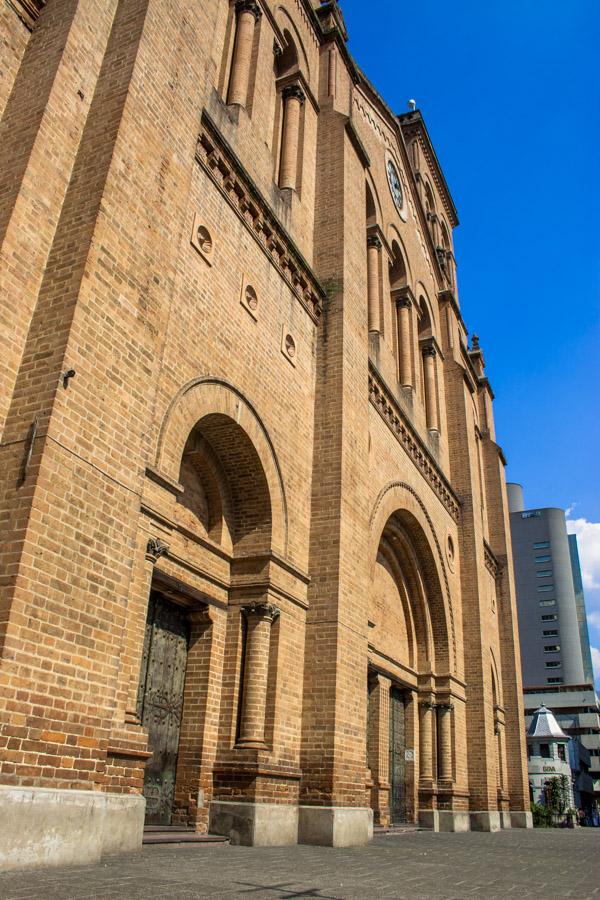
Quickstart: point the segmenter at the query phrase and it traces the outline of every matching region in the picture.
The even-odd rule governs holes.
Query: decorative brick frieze
[[[369,396],[372,403],[404,449],[453,518],[458,522],[460,514],[460,502],[433,458],[409,422],[405,414],[371,363],[369,369]]]
[[[501,573],[502,567],[494,554],[488,544],[484,540],[484,558],[486,567],[495,579],[498,579]]]
[[[306,261],[274,214],[246,171],[220,134],[206,111],[202,118],[203,129],[198,140],[196,159],[207,173],[310,315],[316,320],[320,317],[325,297],[325,293]]]

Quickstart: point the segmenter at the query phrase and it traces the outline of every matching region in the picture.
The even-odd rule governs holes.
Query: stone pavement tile
[[[467,897],[496,898],[520,898],[597,897],[600,878],[600,831],[510,831],[493,835],[476,833],[453,835],[427,833],[377,838],[369,847],[337,850],[321,847],[259,848],[225,847],[205,849],[194,847],[153,847],[91,866],[7,873],[0,876],[0,897],[4,900],[142,900],[185,900],[189,898],[278,900],[308,898],[324,900],[460,900]]]

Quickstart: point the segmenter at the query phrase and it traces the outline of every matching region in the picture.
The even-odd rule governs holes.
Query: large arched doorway
[[[386,520],[380,537],[372,572],[369,611],[369,658],[370,664],[368,762],[371,775],[371,802],[376,823],[395,824],[417,821],[422,799],[419,792],[435,790],[434,784],[441,775],[440,755],[446,760],[451,749],[445,746],[450,738],[442,709],[450,707],[436,691],[436,672],[448,672],[448,641],[443,596],[430,541],[418,519],[409,510],[395,510]]]
[[[223,669],[215,676],[210,611],[213,600],[208,589],[204,594],[186,582],[186,567],[219,583],[226,594],[236,565],[268,554],[272,543],[272,504],[267,477],[257,449],[245,429],[224,411],[205,414],[191,429],[180,452],[177,496],[173,514],[175,527],[170,555],[178,560],[177,578],[160,560],[154,569],[138,695],[138,716],[148,731],[150,758],[146,766],[143,792],[147,802],[147,825],[196,824],[195,813],[206,732],[207,696],[220,694]],[[213,723],[210,739],[213,754],[217,737]],[[246,616],[246,631],[260,625]],[[236,607],[235,627],[240,631],[240,607]],[[215,693],[214,678],[220,679]],[[239,653],[236,665],[241,666]]]

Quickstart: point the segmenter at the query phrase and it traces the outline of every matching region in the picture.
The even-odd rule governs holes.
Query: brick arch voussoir
[[[158,471],[177,482],[185,443],[196,424],[208,415],[219,414],[225,416],[242,428],[253,445],[263,468],[270,494],[272,521],[272,549],[285,556],[287,552],[288,536],[288,519],[286,495],[282,473],[272,441],[262,420],[253,406],[236,387],[221,379],[213,377],[202,377],[189,382],[180,389],[171,402],[164,417],[159,434],[155,463]]]
[[[448,635],[448,653],[455,673],[457,669],[457,658],[456,635],[453,606],[446,566],[441,546],[433,522],[425,505],[414,488],[405,482],[396,481],[388,484],[380,492],[374,504],[370,519],[370,538],[371,544],[370,565],[374,567],[380,541],[389,518],[396,512],[405,511],[411,513],[422,529],[431,549],[442,597]]]

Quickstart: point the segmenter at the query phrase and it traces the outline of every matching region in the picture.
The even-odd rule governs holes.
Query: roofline
[[[452,220],[452,227],[456,227],[459,223],[458,214],[441,166],[429,134],[422,114],[420,110],[410,110],[412,111],[396,115],[399,121],[401,126],[410,125],[416,125],[420,132],[429,149],[434,167],[442,189],[443,197],[445,201]]]
[[[443,276],[430,229],[428,228],[423,205],[420,199],[415,173],[411,165],[406,143],[398,117],[394,113],[378,91],[358,66],[354,63],[357,76],[356,84],[368,92],[385,115],[389,117],[389,124],[391,129],[396,136],[400,153],[406,170],[406,175],[410,184],[424,236],[429,248],[432,266],[437,276],[437,280],[443,290]]]
[[[300,0],[321,44],[334,40],[345,61],[355,86],[362,83],[370,91],[389,116],[402,135],[402,125],[407,121],[407,117],[414,117],[419,125],[430,152],[439,184],[451,222],[451,227],[456,227],[459,223],[457,211],[440,164],[420,111],[416,111],[398,115],[390,107],[350,54],[346,45],[347,36],[340,8],[334,0],[321,0],[321,6],[316,11],[309,0]],[[335,26],[325,31],[322,17],[334,12],[338,14],[334,18]],[[439,265],[436,257],[432,265],[439,271]],[[410,165],[410,171],[414,178],[414,173]]]
[[[542,691],[549,692],[564,692],[582,690],[593,691],[595,694],[595,686],[591,683],[585,683],[581,684],[562,684],[533,686],[523,687],[523,693],[538,693]]]

